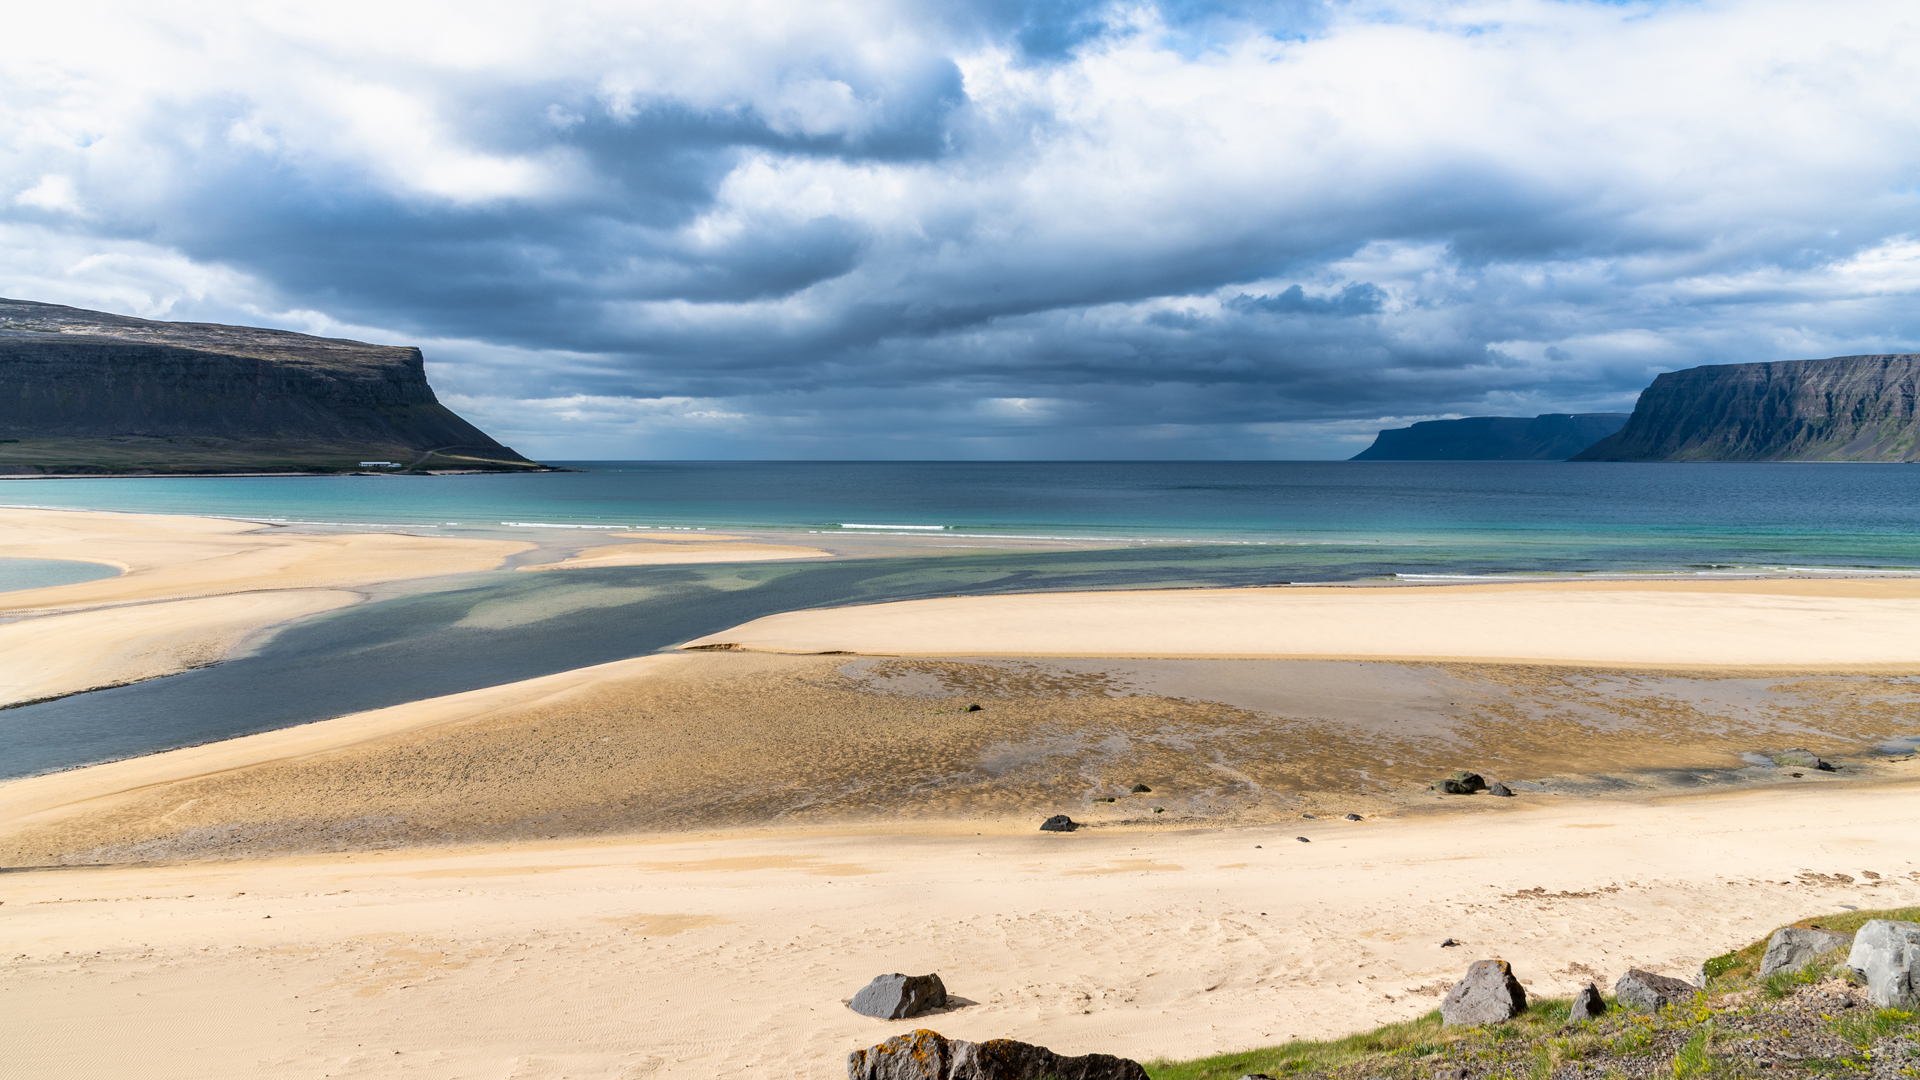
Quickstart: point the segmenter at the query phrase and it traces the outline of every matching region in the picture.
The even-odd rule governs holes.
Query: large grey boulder
[[[857,1013],[878,1019],[895,1020],[916,1016],[929,1010],[946,1006],[947,992],[938,974],[916,976],[892,973],[877,976],[851,999],[848,1006]]]
[[[1070,1057],[1058,1055],[1045,1048],[1012,1040],[990,1040],[979,1043],[947,1039],[932,1030],[920,1029],[848,1055],[848,1080],[1092,1080],[1149,1080],[1143,1067],[1132,1060],[1099,1054]]]
[[[1615,989],[1615,997],[1622,1005],[1639,1010],[1654,1011],[1667,1006],[1691,1001],[1700,991],[1698,987],[1682,980],[1656,974],[1635,968],[1630,970],[1617,981]]]
[[[1869,1002],[1878,1008],[1920,1008],[1920,923],[1872,919],[1855,934],[1847,964],[1867,980]]]
[[[1811,927],[1789,926],[1776,931],[1770,940],[1759,969],[1760,976],[1764,977],[1781,972],[1797,972],[1822,957],[1846,948],[1852,944],[1852,935]]]
[[[1509,965],[1504,960],[1481,960],[1471,965],[1465,977],[1454,986],[1440,1006],[1444,1026],[1475,1026],[1499,1023],[1511,1019],[1526,1008],[1527,1000],[1525,991],[1513,974]]]
[[[1595,985],[1590,982],[1577,993],[1572,1003],[1569,1016],[1569,1022],[1579,1022],[1593,1019],[1605,1013],[1606,1006],[1600,993]]]
[[[1067,815],[1062,814],[1049,817],[1040,826],[1040,831],[1059,832],[1070,832],[1075,830],[1080,826]]]

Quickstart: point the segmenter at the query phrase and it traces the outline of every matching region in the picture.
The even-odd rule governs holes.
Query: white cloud
[[[1331,4],[1283,29],[1242,14],[1199,22],[1146,3],[1080,9],[1107,29],[1040,56],[992,9],[914,3],[603,0],[548,9],[501,3],[43,5],[16,14],[0,88],[0,230],[27,247],[0,255],[0,286],[17,294],[130,311],[254,316],[429,344],[436,379],[503,424],[521,423],[554,447],[670,446],[662,431],[773,454],[895,445],[949,422],[954,453],[1011,447],[1119,450],[1133,440],[1251,454],[1345,449],[1351,424],[1480,410],[1619,407],[1658,369],[1702,363],[1914,347],[1920,336],[1920,21],[1882,0],[1833,0],[1817,12],[1784,0],[1609,4],[1562,0]]]
[[[46,174],[33,186],[18,193],[13,201],[18,205],[43,210],[67,213],[79,213],[81,209],[74,184],[68,176],[57,174]]]

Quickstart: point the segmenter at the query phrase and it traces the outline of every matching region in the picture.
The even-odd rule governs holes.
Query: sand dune
[[[78,584],[0,593],[0,642],[0,704],[153,678],[216,661],[265,628],[356,601],[348,590],[387,582],[492,569],[533,546],[524,542],[384,534],[297,534],[249,522],[191,517],[0,508],[0,557],[81,560],[119,567],[122,575]]]
[[[42,1077],[510,1076],[515,1077],[837,1077],[847,1051],[921,1024],[958,1038],[1019,1037],[1066,1051],[1181,1057],[1350,1031],[1428,1011],[1471,960],[1503,956],[1535,994],[1567,994],[1591,977],[1605,984],[1631,965],[1684,976],[1701,960],[1806,914],[1920,901],[1912,836],[1920,824],[1920,789],[1817,789],[1647,804],[1580,800],[1390,821],[1311,821],[1228,831],[990,835],[789,835],[578,844],[10,874],[0,922],[10,958],[0,969],[0,1031],[11,1075]],[[909,1024],[865,1020],[841,1005],[872,974],[938,971],[965,1006]]]
[[[1593,582],[1398,588],[1312,587],[1007,595],[945,598],[776,614],[689,642],[688,647],[733,646],[780,652],[939,656],[1296,657],[1388,658],[1641,665],[1819,667],[1911,664],[1920,658],[1920,580],[1854,580],[1830,581]]]

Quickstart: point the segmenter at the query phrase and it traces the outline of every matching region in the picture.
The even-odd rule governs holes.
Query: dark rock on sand
[[[848,1007],[862,1015],[887,1020],[896,1020],[916,1016],[929,1010],[945,1007],[947,997],[946,989],[938,975],[910,976],[899,973],[892,973],[876,977],[852,998]]]
[[[1481,960],[1471,965],[1465,977],[1454,986],[1440,1006],[1444,1026],[1478,1026],[1504,1022],[1524,1011],[1527,1004],[1526,993],[1504,960]]]
[[[1344,820],[1351,821],[1358,821],[1363,820],[1361,815],[1350,813],[1345,815]]]
[[[1920,923],[1885,920],[1873,920],[1866,923],[1855,936],[1847,964],[1866,979],[1869,1000],[1875,1007],[1892,1009],[1912,1009],[1920,1006]]]
[[[1135,794],[1144,793],[1151,793],[1152,789],[1148,786],[1144,784],[1137,783],[1131,787],[1130,792]]]
[[[972,713],[973,712],[983,711],[983,707],[976,703],[970,703],[960,711]]]
[[[1758,973],[1763,977],[1780,972],[1792,972],[1801,970],[1822,956],[1848,948],[1853,943],[1853,936],[1817,928],[1792,926],[1777,930],[1770,940]]]
[[[1487,789],[1485,779],[1478,774],[1463,770],[1457,771],[1447,778],[1436,783],[1433,787],[1447,794],[1471,794]]]
[[[1304,843],[1308,843],[1311,841],[1307,838],[1302,836],[1300,837],[1296,837],[1296,841]]]
[[[1624,1006],[1638,1010],[1653,1011],[1667,1006],[1691,1001],[1700,991],[1697,987],[1683,980],[1659,975],[1635,968],[1630,970],[1617,981],[1615,989],[1616,999]]]
[[[1062,814],[1050,817],[1044,821],[1040,827],[1040,831],[1061,832],[1072,832],[1080,826],[1068,816]]]
[[[978,1043],[947,1039],[933,1031],[921,1029],[849,1055],[847,1073],[849,1080],[1064,1080],[1149,1080],[1145,1069],[1135,1061],[1102,1054],[1066,1057],[1036,1045],[1001,1039]]]
[[[1590,1020],[1605,1013],[1606,1006],[1600,993],[1595,985],[1590,982],[1574,997],[1568,1020],[1575,1022]]]
[[[1503,783],[1496,781],[1489,786],[1488,791],[1488,795],[1496,797],[1513,797],[1513,792]]]

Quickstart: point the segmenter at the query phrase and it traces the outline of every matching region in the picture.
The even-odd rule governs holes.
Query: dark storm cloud
[[[473,40],[422,54],[401,27],[304,32],[234,19],[225,46],[131,19],[85,55],[46,46],[0,86],[20,128],[0,157],[0,229],[10,229],[5,291],[152,315],[231,319],[426,343],[437,384],[477,418],[547,456],[861,454],[1245,455],[1345,453],[1380,424],[1440,415],[1624,408],[1656,371],[1695,364],[1911,347],[1920,334],[1915,72],[1874,4],[1837,4],[1820,37],[1775,5],[1517,4],[1508,8],[1255,2],[1033,5],[984,0],[970,5],[880,4],[776,12],[759,7],[605,8],[521,25],[502,12],[469,16]],[[48,14],[38,43],[72,30]]]

